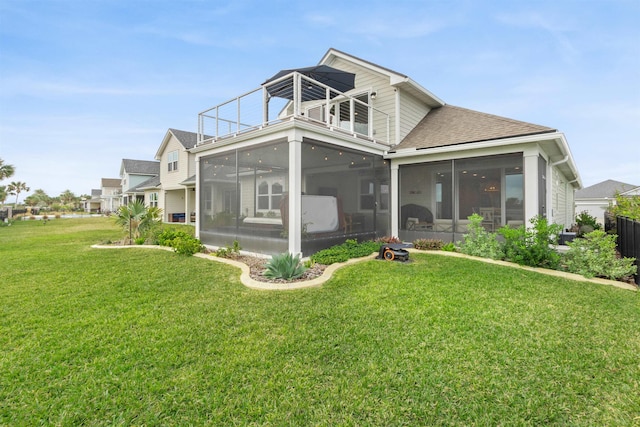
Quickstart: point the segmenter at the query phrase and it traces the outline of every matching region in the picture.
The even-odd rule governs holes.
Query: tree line
[[[37,189],[23,200],[24,205],[34,208],[39,208],[55,210],[74,210],[82,208],[82,200],[91,198],[87,195],[76,196],[74,193],[67,189],[58,196],[52,197],[46,194],[45,190]],[[18,207],[19,197],[21,193],[31,191],[25,182],[17,181],[13,181],[6,185],[0,185],[0,208],[4,207],[5,202],[9,196],[15,196],[15,200],[14,207]],[[0,182],[11,177],[15,174],[15,166],[8,164],[0,158]]]

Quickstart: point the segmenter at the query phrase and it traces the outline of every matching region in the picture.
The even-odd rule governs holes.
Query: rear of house
[[[312,74],[307,68],[280,73],[253,91],[200,113],[196,145],[188,151],[194,155],[198,237],[207,245],[224,246],[238,240],[244,249],[269,254],[288,251],[307,255],[350,238],[365,239],[392,234],[408,241],[418,238],[435,238],[452,241],[461,239],[468,223],[467,217],[475,212],[484,216],[484,226],[491,231],[505,225],[521,225],[539,214],[568,227],[572,223],[574,190],[582,185],[564,134],[554,129],[448,105],[409,77],[331,48],[319,62],[326,74]]]

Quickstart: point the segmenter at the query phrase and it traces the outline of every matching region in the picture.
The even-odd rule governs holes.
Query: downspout
[[[549,166],[553,167],[567,162],[569,160],[569,156],[567,154],[564,158],[556,162],[552,163],[549,164]]]
[[[401,133],[400,130],[400,103],[401,105],[400,98],[400,92],[398,88],[395,88],[395,125],[395,139],[393,145],[397,146],[400,142]]]

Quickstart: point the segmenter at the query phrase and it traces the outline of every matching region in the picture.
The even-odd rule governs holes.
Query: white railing
[[[292,118],[301,119],[320,124],[331,129],[349,134],[357,138],[363,138],[386,145],[391,145],[389,115],[377,109],[360,99],[345,94],[297,72],[293,72],[276,80],[267,83],[261,87],[199,113],[198,118],[198,145],[210,143],[260,129],[265,126],[278,123]]]

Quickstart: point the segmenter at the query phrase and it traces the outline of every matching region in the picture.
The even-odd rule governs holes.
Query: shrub
[[[609,209],[613,216],[621,216],[640,221],[640,195],[628,196],[623,196],[616,192],[615,198],[616,200],[616,204],[609,207]]]
[[[134,241],[136,245],[142,245],[144,244],[146,240],[145,237],[140,237],[136,238],[135,241]]]
[[[304,265],[300,264],[300,255],[293,256],[291,253],[282,253],[284,254],[274,255],[271,260],[267,263],[266,268],[263,274],[266,277],[274,279],[279,278],[287,280],[295,279],[303,275],[307,269]]]
[[[443,245],[441,249],[444,251],[451,252],[456,252],[457,250],[457,248],[453,242],[449,242],[449,243]]]
[[[238,241],[236,240],[235,239],[232,246],[222,247],[218,248],[214,253],[215,256],[225,258],[231,258],[236,256],[239,255],[241,248]]]
[[[467,218],[471,222],[468,226],[468,233],[463,235],[464,239],[459,245],[460,252],[469,255],[496,259],[500,259],[504,256],[501,246],[496,237],[496,234],[486,231],[482,225],[483,217],[477,214],[473,214]]]
[[[443,248],[444,244],[443,240],[431,239],[416,239],[413,243],[414,248],[421,250],[440,250]]]
[[[596,230],[568,243],[569,249],[564,258],[568,271],[582,275],[586,277],[602,277],[615,280],[630,276],[636,273],[637,269],[634,258],[618,258],[616,251],[616,235],[610,235],[601,230]]]
[[[523,225],[517,228],[513,228],[506,226],[501,228],[499,232],[505,239],[503,246],[503,250],[506,260],[527,266],[557,269],[560,262],[560,256],[553,246],[557,245],[558,238],[563,226],[556,224],[549,224],[545,218],[538,216],[530,220],[532,227],[527,228]]]
[[[344,262],[352,258],[356,258],[366,256],[379,251],[381,243],[373,241],[370,241],[359,243],[354,239],[350,239],[341,244],[322,250],[314,254],[310,258],[311,260],[317,263],[328,265],[339,262]]]
[[[180,238],[185,238],[194,237],[191,233],[185,230],[173,228],[163,228],[162,231],[155,236],[155,240],[158,245],[165,246],[173,247],[173,240]]]
[[[589,233],[595,230],[598,230],[602,227],[597,222],[596,218],[592,216],[586,211],[582,211],[581,213],[576,216],[576,224],[578,228],[578,232],[577,236],[580,237],[585,234]]]
[[[192,255],[196,253],[201,252],[204,248],[200,240],[192,236],[180,236],[175,238],[172,242],[172,246],[175,252],[182,255]]]

